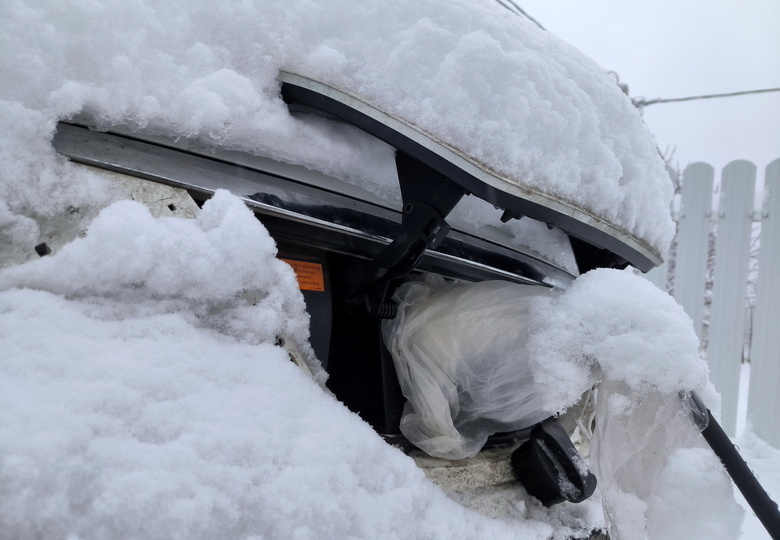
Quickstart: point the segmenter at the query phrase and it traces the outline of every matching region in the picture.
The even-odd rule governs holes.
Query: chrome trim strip
[[[314,228],[332,236],[349,237],[375,246],[377,251],[390,243],[395,228],[400,227],[400,213],[368,202],[318,188],[309,184],[224,161],[222,154],[210,157],[180,149],[170,144],[163,145],[124,135],[91,131],[86,127],[60,122],[53,141],[55,149],[73,161],[182,188],[208,197],[218,189],[227,189],[243,199],[252,210],[259,214]],[[520,283],[540,284],[542,276],[549,277],[555,283],[569,283],[573,278],[569,274],[530,255],[454,230],[437,251],[426,250],[423,262],[434,267],[457,265],[476,274],[485,274]],[[511,263],[516,267],[531,266],[541,275],[538,279],[445,252],[448,243],[457,252],[467,252],[476,258],[489,255]],[[359,221],[361,228],[350,225],[349,220]],[[304,211],[310,214],[327,213],[327,216],[307,215]]]

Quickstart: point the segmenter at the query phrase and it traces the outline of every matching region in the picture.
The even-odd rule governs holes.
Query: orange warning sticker
[[[286,259],[281,259],[292,267],[296,275],[300,290],[318,291],[321,292],[325,290],[324,275],[322,265],[318,263],[308,262]]]

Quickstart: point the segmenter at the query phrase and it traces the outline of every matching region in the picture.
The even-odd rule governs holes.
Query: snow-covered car
[[[13,241],[1,246],[0,290],[9,329],[39,322],[60,340],[31,344],[26,331],[2,335],[13,355],[0,364],[9,383],[2,452],[18,465],[0,470],[19,490],[21,503],[4,503],[2,518],[22,536],[41,530],[76,536],[306,537],[446,536],[449,524],[467,537],[482,529],[535,538],[583,536],[605,527],[616,537],[635,538],[673,523],[667,516],[690,498],[685,485],[694,461],[718,469],[694,447],[667,458],[698,435],[681,409],[678,390],[707,390],[706,370],[684,312],[665,294],[623,267],[647,271],[660,263],[673,235],[670,179],[641,116],[607,73],[574,49],[494,2],[457,0],[370,5],[362,2],[128,5],[116,6],[119,19],[65,16],[56,9],[14,11],[15,20],[39,19],[52,33],[42,40],[12,39],[32,50],[16,63],[20,83],[0,105],[15,126],[0,148],[20,189],[2,188],[0,231]],[[594,479],[568,436],[590,437],[591,387],[600,381],[595,438],[604,515],[586,505],[546,508],[558,501],[580,501],[593,492]],[[450,497],[489,516],[523,519],[477,523],[469,533],[454,520],[451,501],[428,503],[440,495],[402,455],[375,435],[406,452]],[[736,530],[732,501],[705,483],[711,506]],[[287,362],[287,356],[366,423],[362,423]],[[439,350],[437,362],[424,364],[406,351]],[[86,330],[56,325],[71,317]],[[728,482],[713,474],[718,488],[730,494]],[[44,451],[49,430],[60,443]],[[52,502],[38,519],[38,498]],[[714,510],[692,523],[711,523]]]
[[[163,198],[171,216],[186,212],[187,203],[201,205],[221,188],[241,197],[276,240],[280,258],[293,266],[311,318],[311,344],[328,377],[327,388],[391,443],[408,449],[439,483],[487,487],[514,481],[509,455],[530,436],[533,427],[551,413],[536,414],[531,421],[515,421],[516,429],[506,430],[498,422],[477,447],[496,450],[482,453],[475,473],[475,462],[438,461],[417,450],[399,428],[409,390],[399,385],[398,367],[382,338],[382,322],[395,318],[398,308],[393,293],[412,276],[434,274],[448,281],[475,282],[494,280],[536,287],[566,289],[575,275],[600,267],[623,268],[630,264],[647,271],[660,261],[660,254],[641,239],[573,203],[530,188],[455,147],[437,140],[405,119],[386,112],[352,93],[300,75],[280,72],[281,94],[293,114],[304,121],[326,122],[341,129],[360,130],[376,145],[389,145],[389,152],[374,158],[373,166],[388,168],[387,157],[392,155],[400,196],[379,196],[330,175],[248,153],[221,151],[190,141],[155,135],[153,131],[124,126],[96,129],[95,122],[85,115],[58,124],[53,147],[74,162],[108,171],[147,205]],[[563,450],[562,456],[537,480],[553,484],[530,490],[550,504],[566,499],[581,500],[592,494],[594,484],[590,473],[561,475],[561,464],[574,460]],[[525,458],[515,453],[515,473],[533,483],[534,470],[545,467],[526,463],[539,457],[526,448]],[[556,475],[567,481],[589,482],[584,491],[561,496]],[[453,211],[462,199],[469,197],[477,210]],[[144,195],[142,186],[150,181],[165,186]],[[520,228],[513,230],[504,223],[523,219]],[[444,457],[473,457],[474,450],[466,456],[458,452]]]

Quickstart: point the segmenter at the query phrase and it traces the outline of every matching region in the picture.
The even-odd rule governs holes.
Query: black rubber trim
[[[645,273],[657,265],[651,259],[607,233],[571,217],[534,202],[504,192],[486,184],[449,161],[386,125],[330,97],[309,89],[287,82],[282,82],[281,91],[283,99],[289,104],[294,103],[304,105],[342,119],[410,155],[454,181],[476,196],[496,206],[559,228],[576,241],[577,249],[574,253],[581,273],[599,267],[625,268],[629,263]]]

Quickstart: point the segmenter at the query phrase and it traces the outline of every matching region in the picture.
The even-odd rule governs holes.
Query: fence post
[[[780,305],[780,158],[767,165],[766,169],[764,195],[763,218],[761,227],[759,253],[759,264],[756,288],[756,299],[753,323],[753,337],[751,347],[751,370],[748,407],[748,417],[752,419],[754,432],[765,441],[776,447],[780,447],[780,362],[780,330],[777,310]]]
[[[722,397],[722,426],[730,436],[735,436],[741,360],[743,348],[750,242],[755,184],[756,166],[747,161],[739,160],[730,163],[723,169],[715,251],[711,316],[708,336],[707,359],[710,369],[710,378]]]
[[[696,333],[701,337],[704,302],[707,256],[709,237],[714,168],[706,163],[694,163],[687,166],[683,174],[680,218],[677,228],[677,245],[674,278],[674,297],[692,319]]]

